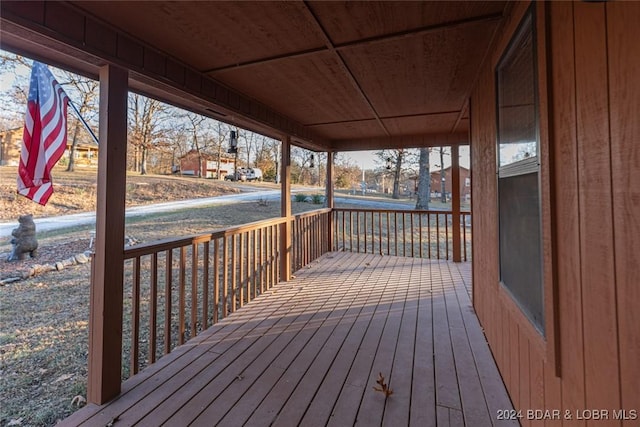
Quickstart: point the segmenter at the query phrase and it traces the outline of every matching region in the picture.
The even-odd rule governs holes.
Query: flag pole
[[[89,133],[96,144],[99,145],[99,142],[97,137],[95,134],[81,115],[79,111],[76,107],[71,101],[69,98],[68,104],[71,106],[77,117],[81,122]]]

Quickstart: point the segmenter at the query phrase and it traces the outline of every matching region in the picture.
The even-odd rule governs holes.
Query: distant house
[[[199,154],[197,150],[192,149],[180,158],[180,172],[184,175],[190,175],[211,178],[224,179],[225,175],[230,174],[234,172],[234,157],[220,156],[220,171],[218,171],[218,155],[202,152]]]
[[[430,173],[431,181],[431,194],[437,193],[437,197],[441,195],[442,187],[442,178],[444,175],[445,183],[445,193],[449,196],[452,192],[451,166],[442,171],[438,170]],[[460,194],[462,200],[470,200],[471,194],[471,178],[469,169],[462,167],[459,168],[460,172]]]
[[[17,166],[19,161],[22,139],[23,127],[22,127],[0,131],[0,166],[8,165],[11,166]]]
[[[16,128],[0,131],[0,165],[17,166],[19,162],[24,127],[18,127]],[[81,167],[97,167],[98,161],[98,145],[87,136],[79,138],[74,153],[75,165]],[[69,157],[72,141],[71,137],[68,135],[66,149],[60,161],[66,161]]]

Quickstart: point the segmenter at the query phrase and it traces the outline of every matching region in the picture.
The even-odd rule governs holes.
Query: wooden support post
[[[325,207],[333,210],[334,206],[333,172],[334,158],[334,153],[328,150],[327,155],[326,177],[325,194]],[[328,251],[333,251],[333,211],[328,213],[327,241],[327,245]]]
[[[460,209],[461,198],[460,187],[459,147],[456,145],[451,147],[451,152],[452,166],[451,170],[452,212],[452,216],[453,262],[461,262],[461,244]]]
[[[281,225],[280,236],[280,281],[289,281],[291,277],[292,236],[291,212],[291,145],[289,136],[285,136],[282,141],[281,172],[281,216],[288,219]]]
[[[100,97],[99,138],[100,142],[98,168],[96,231],[95,254],[93,258],[93,271],[90,295],[88,401],[97,404],[102,404],[120,394],[122,362],[122,339],[124,246],[126,171],[128,71],[111,65],[106,65],[100,71]]]

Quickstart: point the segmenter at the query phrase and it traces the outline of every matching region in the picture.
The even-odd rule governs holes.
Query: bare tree
[[[393,171],[393,186],[392,199],[400,199],[400,181],[402,176],[403,166],[403,162],[405,161],[406,149],[395,149],[393,150],[385,150],[377,152],[378,162],[385,164],[390,163]]]
[[[14,78],[13,84],[10,90],[3,92],[0,96],[0,101],[2,117],[12,123],[22,121],[26,106],[29,84],[29,80],[28,76],[18,70],[30,69],[33,62],[24,57],[7,52],[0,51],[0,72]]]
[[[257,135],[253,132],[243,129],[238,131],[238,142],[243,141],[244,150],[242,150],[246,156],[246,166],[249,167],[251,166],[252,151],[253,153]]]
[[[162,137],[164,130],[161,125],[163,121],[167,106],[159,101],[136,94],[131,94],[129,100],[129,140],[133,147],[133,153],[134,157],[133,164],[134,170],[139,171],[141,175],[147,174],[147,160],[149,151],[158,140]]]
[[[277,166],[279,163],[279,146],[280,142],[262,135],[257,135],[256,141],[255,158],[254,162],[255,166],[261,169],[265,179],[275,179],[278,173]]]
[[[426,210],[429,209],[430,191],[430,149],[425,147],[420,149],[417,196],[416,209],[422,209]]]
[[[86,121],[88,117],[94,118],[97,112],[97,104],[99,82],[81,77],[71,73],[65,72],[66,82],[60,84],[69,86],[73,88],[77,95],[73,101],[79,100],[78,104],[74,103],[79,113]],[[84,126],[78,118],[74,117],[68,121],[73,122],[73,133],[71,145],[69,152],[68,164],[66,171],[72,172],[75,168],[75,155],[80,133],[83,130]]]
[[[315,180],[313,170],[319,160],[317,154],[302,148],[294,146],[291,150],[291,176],[292,182],[303,184],[313,184]],[[312,164],[314,164],[314,168],[310,168]]]
[[[338,188],[350,188],[354,185],[357,184],[362,174],[362,170],[347,156],[342,153],[336,153],[334,157],[334,164],[335,186]]]
[[[200,139],[200,135],[202,131],[203,124],[206,119],[206,117],[190,112],[185,115],[187,119],[187,123],[188,129],[191,139],[192,147],[196,150],[198,158],[198,168],[196,174],[197,177],[202,177],[202,163],[204,143],[204,138]]]

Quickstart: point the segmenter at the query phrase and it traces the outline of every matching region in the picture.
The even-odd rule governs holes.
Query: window
[[[537,82],[535,34],[534,16],[531,9],[525,17],[509,46],[498,64],[496,71],[498,134],[498,176],[500,281],[535,327],[544,335],[540,192],[540,181]]]

